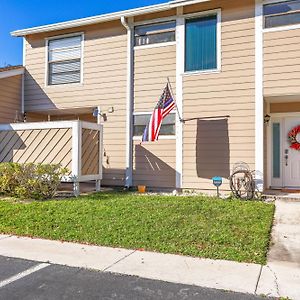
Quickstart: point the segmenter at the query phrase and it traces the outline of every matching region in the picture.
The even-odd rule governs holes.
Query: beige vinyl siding
[[[105,154],[103,168],[103,185],[124,185],[125,173],[125,141],[126,113],[127,53],[127,32],[120,22],[112,22],[51,33],[52,36],[80,32],[84,32],[83,79],[83,84],[72,84],[57,86],[46,86],[45,75],[46,54],[45,49],[45,35],[35,35],[27,37],[26,48],[26,65],[27,71],[25,77],[25,110],[33,114],[27,114],[35,117],[34,113],[44,112],[60,109],[65,109],[67,114],[67,109],[77,109],[80,115],[80,108],[91,110],[88,119],[92,118],[92,109],[100,105],[102,112],[107,113],[110,107],[114,107],[114,113],[108,115],[108,121],[104,123],[104,150]],[[75,119],[79,116],[69,114],[66,118]],[[62,119],[62,116],[51,116],[51,119]],[[97,122],[94,117],[92,122]],[[47,119],[46,113],[43,119]]]
[[[133,172],[133,186],[141,185],[145,185],[151,188],[168,188],[170,189],[175,188],[176,180],[176,174],[175,170],[176,166],[176,140],[161,140],[156,143],[147,143],[140,145],[140,142],[134,141],[134,150],[133,163],[134,167]]]
[[[15,121],[17,114],[20,114],[22,110],[21,108],[22,102],[22,75],[19,75],[0,79],[0,123],[11,123]]]
[[[84,28],[79,28],[77,32],[84,32],[83,67],[83,84],[68,84],[56,86],[47,86],[45,73],[46,71],[46,62],[45,37],[28,37],[26,44],[26,67],[27,71],[25,77],[25,110],[33,112],[42,110],[75,108],[96,106],[105,103],[109,100],[116,105],[120,105],[124,110],[124,99],[126,99],[126,91],[127,35],[125,29],[119,23],[111,22],[112,23],[96,26],[92,26]],[[53,36],[61,35],[61,32],[55,32]]]
[[[292,29],[294,30],[289,30],[270,32],[264,32],[264,95],[267,97],[273,96],[296,95],[300,95],[300,46],[299,42],[300,38],[300,29]]]
[[[151,113],[158,101],[167,82],[167,77],[169,77],[175,94],[176,80],[176,45],[148,48],[140,48],[135,50],[134,67],[134,112],[147,112]],[[141,184],[149,187],[162,188],[175,188],[176,182],[176,142],[173,138],[168,140],[160,140],[155,143],[144,143],[140,146],[140,141],[134,141],[133,158],[133,186]]]
[[[162,18],[166,18],[171,17],[176,15],[176,9],[170,9],[172,10],[168,10],[154,13],[146,14],[134,17],[134,22],[140,22],[157,19]]]
[[[221,36],[222,52],[222,72],[192,75],[184,75],[183,80],[183,107],[184,119],[223,116],[230,116],[220,118],[195,120],[187,122],[183,125],[183,187],[187,189],[199,189],[203,190],[214,189],[211,179],[214,176],[223,176],[226,184],[221,188],[228,189],[227,180],[234,164],[240,161],[246,162],[251,169],[255,168],[255,42],[254,0],[239,1],[217,1],[190,6],[185,9],[185,13],[221,8],[222,14]]]
[[[71,129],[45,129],[41,130],[31,130],[9,131],[0,131],[0,162],[36,163],[53,164],[61,164],[61,166],[67,168],[70,173],[72,165],[71,166],[72,158],[71,154],[72,148],[72,133]]]

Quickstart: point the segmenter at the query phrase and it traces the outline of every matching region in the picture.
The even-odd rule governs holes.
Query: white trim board
[[[176,44],[177,42],[176,51],[176,102],[179,115],[183,118],[183,79],[182,75],[185,70],[185,36],[185,20],[183,14],[183,7],[177,8],[176,31]],[[179,118],[178,114],[176,114],[176,188],[181,190],[183,181],[183,124]]]
[[[146,45],[134,46],[134,50],[139,50],[153,48],[158,48],[163,47],[172,46],[176,45],[176,41],[174,41],[170,42],[158,43]]]
[[[260,173],[259,184],[257,187],[261,192],[264,187],[263,178],[264,180],[264,153],[263,149],[264,141],[264,108],[263,85],[263,70],[264,66],[263,55],[263,9],[262,0],[256,0],[255,3],[255,168],[259,175]]]
[[[38,122],[18,123],[4,124],[0,124],[0,131],[22,130],[49,129],[73,128],[74,125],[77,124],[81,123],[83,129],[99,130],[99,131],[103,129],[102,125],[81,121],[53,121],[49,122]]]

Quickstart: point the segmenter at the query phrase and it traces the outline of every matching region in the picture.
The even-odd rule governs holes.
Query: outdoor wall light
[[[93,115],[93,117],[97,118],[99,114],[101,117],[102,117],[104,122],[108,121],[107,120],[107,114],[105,113],[100,113],[102,112],[97,109],[99,108],[94,108],[92,113]]]
[[[264,122],[265,124],[269,124],[271,117],[270,115],[266,114],[264,117]]]

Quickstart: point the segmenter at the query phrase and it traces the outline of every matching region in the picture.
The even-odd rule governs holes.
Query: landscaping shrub
[[[59,165],[51,164],[36,164],[30,163],[26,164],[10,163],[0,163],[0,193],[4,195],[18,197],[16,198],[41,200],[45,199],[52,198],[55,194],[63,176],[67,174],[67,170]]]

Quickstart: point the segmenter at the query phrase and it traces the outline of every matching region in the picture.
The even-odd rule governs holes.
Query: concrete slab
[[[272,232],[272,236],[271,247],[268,256],[268,262],[288,262],[297,264],[300,269],[300,202],[290,201],[278,200],[275,202],[276,206],[275,219],[273,228]]]
[[[219,260],[219,261],[180,256],[176,255],[165,254],[137,251],[125,259],[114,265],[107,270],[113,272],[122,274],[133,275],[151,279],[157,279],[175,283],[180,283],[224,290],[232,290],[237,292],[250,293],[254,294],[256,289],[256,285],[259,277],[261,265],[249,264],[226,261]]]
[[[258,285],[257,292],[258,295],[262,294],[273,297],[288,297],[295,300],[300,300],[300,269],[296,264],[284,262],[269,262],[266,267],[264,265]]]
[[[40,239],[35,239],[11,236],[7,238],[0,240],[0,255],[10,257],[20,258],[42,262],[51,262],[51,263],[84,268],[88,268],[98,270],[104,270],[110,266],[134,252],[133,250],[129,250],[94,246],[84,245],[72,243],[65,243],[57,241],[51,241]]]
[[[3,239],[10,237],[10,235],[0,234],[0,240]]]

